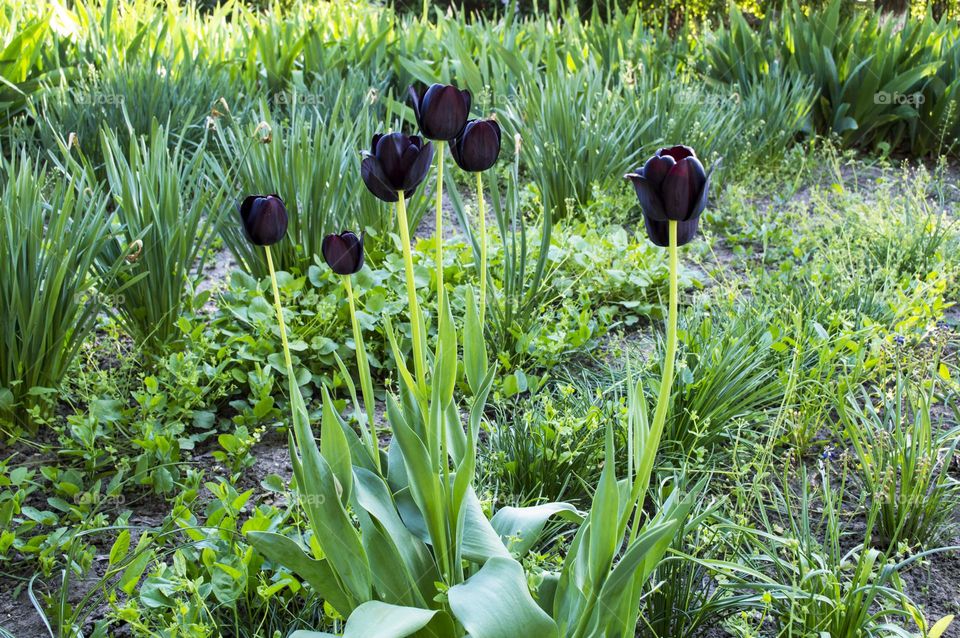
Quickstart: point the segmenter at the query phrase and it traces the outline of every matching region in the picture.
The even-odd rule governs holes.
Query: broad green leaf
[[[128,529],[124,529],[118,534],[117,538],[113,544],[110,551],[108,560],[110,565],[114,565],[127,556],[130,545],[130,532]]]
[[[465,374],[471,391],[475,396],[479,392],[481,383],[486,375],[487,367],[487,355],[485,345],[485,340],[472,287],[467,287],[466,312],[464,323],[464,337],[463,341]]]
[[[317,560],[308,555],[294,540],[280,534],[269,532],[248,532],[247,537],[252,545],[271,561],[287,568],[307,582],[316,592],[344,617],[348,615],[352,608],[349,602],[349,596],[344,593],[326,560]]]
[[[536,603],[527,589],[526,576],[520,564],[511,558],[496,557],[489,559],[482,568],[465,582],[451,588],[448,592],[450,608],[456,618],[472,638],[516,638],[520,636],[542,638],[557,638],[558,632],[555,623]]]
[[[504,543],[514,555],[521,556],[527,553],[538,539],[549,519],[555,515],[569,522],[581,523],[584,517],[577,509],[568,503],[554,502],[525,508],[509,507],[500,508],[490,522]]]
[[[452,636],[454,629],[448,616],[442,611],[392,605],[377,601],[371,601],[359,606],[348,618],[343,638],[405,638],[434,624],[436,631],[431,633],[440,638],[444,636]],[[290,638],[333,638],[334,634],[309,631],[297,631],[292,634]]]

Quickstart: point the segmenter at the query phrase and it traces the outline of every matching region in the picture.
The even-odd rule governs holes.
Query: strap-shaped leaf
[[[493,557],[511,558],[509,552],[483,512],[481,505],[472,487],[468,487],[463,500],[463,531],[461,547],[462,557],[468,560],[482,564]]]
[[[465,373],[470,390],[475,396],[480,392],[482,382],[486,375],[488,362],[483,329],[480,320],[472,286],[468,286],[466,300],[466,313],[464,321],[464,331],[463,344]],[[486,276],[482,272],[481,276]]]
[[[567,503],[556,502],[521,508],[513,507],[506,507],[499,509],[490,522],[504,543],[514,555],[521,556],[527,553],[538,539],[549,519],[555,516],[574,523],[582,523],[584,516],[575,507]]]
[[[339,613],[345,616],[350,613],[351,607],[347,597],[341,589],[327,561],[313,559],[292,539],[277,533],[256,531],[247,533],[248,539],[254,547],[270,560],[291,570],[305,581],[327,602]]]
[[[556,624],[537,604],[528,591],[525,574],[520,564],[511,558],[498,558],[492,558],[474,575],[462,584],[452,587],[448,593],[449,603],[455,617],[463,626],[472,638],[516,638],[520,636],[540,638],[556,638],[558,634]]]
[[[382,478],[362,468],[355,468],[355,494],[358,505],[382,527],[402,562],[402,569],[407,581],[414,584],[414,589],[425,593],[428,589],[432,591],[433,583],[439,579],[435,563],[422,539],[408,529],[397,510],[397,506]],[[364,541],[369,550],[371,543]]]
[[[342,638],[405,638],[423,630],[427,630],[426,634],[441,638],[454,635],[454,627],[449,617],[442,611],[392,605],[377,601],[371,601],[359,606],[349,617]],[[291,638],[337,638],[334,634],[303,630],[292,633]]]
[[[352,489],[353,467],[349,445],[339,417],[333,408],[333,402],[328,393],[326,387],[322,387],[322,394],[321,449],[324,458],[328,463],[340,487],[340,501],[345,507],[349,502]]]
[[[358,533],[340,500],[338,483],[330,466],[319,450],[311,430],[305,404],[295,380],[291,375],[289,387],[295,437],[301,458],[301,474],[298,478],[298,489],[303,507],[335,573],[347,587],[355,604],[368,600],[371,594],[371,575],[368,561]]]

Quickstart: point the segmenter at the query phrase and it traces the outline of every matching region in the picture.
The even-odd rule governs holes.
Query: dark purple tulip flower
[[[408,88],[417,122],[424,137],[429,139],[446,141],[451,140],[462,131],[467,121],[471,104],[471,96],[469,92],[449,85],[433,84],[421,94],[413,87]]]
[[[417,136],[408,136],[402,133],[377,134],[373,136],[371,152],[365,152],[361,165],[361,176],[369,191],[384,202],[395,202],[399,200],[398,192],[402,191],[408,199],[426,176],[432,163],[434,151],[432,144]]]
[[[658,150],[643,166],[626,175],[633,183],[642,209],[649,238],[658,246],[668,246],[669,221],[678,221],[678,245],[689,243],[696,234],[700,215],[706,207],[711,173],[705,172],[693,149],[682,145]]]
[[[356,273],[362,268],[364,261],[363,238],[350,231],[345,231],[339,234],[330,234],[323,239],[321,249],[324,259],[334,272],[340,275],[351,275]]]
[[[288,223],[288,217],[283,200],[276,194],[269,195],[252,195],[245,198],[239,207],[239,211],[244,230],[247,237],[253,244],[261,246],[268,246],[279,242],[285,235]]]
[[[487,170],[494,165],[498,158],[501,145],[501,130],[499,125],[494,119],[468,121],[462,132],[450,144],[451,153],[458,166],[465,171],[476,172]]]

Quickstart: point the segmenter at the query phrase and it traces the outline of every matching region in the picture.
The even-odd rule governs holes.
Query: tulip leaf
[[[506,507],[499,509],[490,522],[504,543],[514,555],[521,556],[527,553],[538,539],[550,517],[556,516],[570,522],[581,523],[584,517],[577,509],[568,503],[554,502],[525,508],[511,507]]]
[[[289,384],[292,415],[297,447],[300,453],[298,484],[302,504],[313,529],[336,573],[344,582],[357,602],[365,601],[371,594],[370,568],[359,535],[341,501],[337,479],[327,460],[320,453],[310,427],[308,413],[298,386],[291,375]]]
[[[379,523],[390,543],[394,545],[411,583],[423,583],[432,585],[438,578],[432,557],[421,539],[408,529],[400,515],[388,487],[381,478],[372,472],[361,468],[355,468],[356,482],[356,499],[360,507]]]
[[[439,638],[454,635],[453,625],[449,617],[442,611],[392,605],[378,601],[370,601],[358,607],[348,618],[343,638],[405,638],[426,629],[425,635]],[[297,631],[290,638],[326,638],[334,635],[317,632]]]
[[[511,558],[495,557],[486,562],[480,570],[465,582],[451,588],[448,593],[450,607],[454,615],[472,638],[515,638],[519,636],[535,636],[539,638],[557,638],[558,632],[556,624],[536,603],[528,590],[526,577],[520,564]]]
[[[350,448],[339,417],[333,409],[333,402],[324,386],[322,394],[321,451],[324,458],[328,462],[340,489],[340,499],[345,507],[349,502],[352,488],[353,469]]]
[[[479,391],[480,385],[486,374],[488,364],[485,340],[472,286],[467,288],[466,303],[466,313],[464,323],[464,364],[465,374],[471,391],[475,396]]]
[[[351,610],[348,598],[341,589],[328,561],[315,559],[310,556],[292,539],[277,533],[256,531],[247,533],[247,538],[254,547],[270,560],[291,570],[305,581],[327,602],[339,613],[345,617]]]

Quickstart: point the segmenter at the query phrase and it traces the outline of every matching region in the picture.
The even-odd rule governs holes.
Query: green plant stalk
[[[275,270],[269,246],[264,246],[265,250],[268,267],[271,280],[274,303],[284,355],[285,365],[287,370],[287,374],[291,384],[295,383],[292,364],[292,360],[290,352],[285,324],[283,317],[278,284]]]
[[[642,500],[649,486],[649,479],[663,432],[672,389],[677,342],[678,304],[678,270],[677,221],[670,220],[669,225],[668,245],[669,257],[669,286],[668,309],[665,359],[654,418],[650,428],[643,440],[643,448],[638,462],[637,473],[638,480],[634,486],[632,495],[638,508],[642,506]],[[640,527],[640,516],[636,515],[633,520],[628,543],[632,543],[637,537]]]
[[[425,369],[426,363],[424,350],[425,346],[419,307],[417,299],[409,232],[404,191],[398,191],[398,197],[397,208],[406,278],[406,284],[413,345],[413,353],[415,372],[419,391],[423,394],[426,392],[426,380]]]
[[[442,203],[443,183],[444,161],[444,143],[438,140],[437,145],[438,167],[436,195],[436,218],[435,229],[436,251],[435,255],[437,283],[438,307],[444,294],[443,265],[443,250]]]
[[[351,279],[351,275],[343,275],[343,280],[347,295],[351,318],[357,361],[358,374],[360,378],[361,391],[367,419],[367,424],[361,423],[361,430],[367,442],[372,459],[377,469],[380,470],[380,457],[377,443],[376,430],[374,419],[374,398],[369,366],[361,330],[357,316],[354,296]]]
[[[480,244],[480,266],[479,311],[480,325],[484,326],[486,299],[487,273],[487,253],[485,203],[483,194],[482,173],[478,171],[476,174],[478,206]]]
[[[659,434],[663,432],[674,376],[674,368],[677,345],[678,297],[678,259],[677,236],[677,221],[670,220],[669,225],[669,294],[665,360],[651,433],[655,436],[657,440],[646,442],[655,449],[659,446]]]

